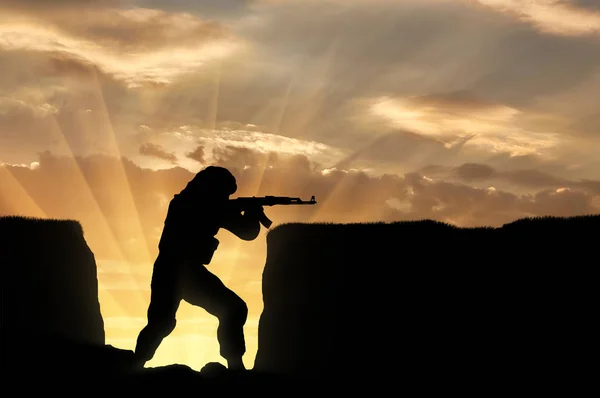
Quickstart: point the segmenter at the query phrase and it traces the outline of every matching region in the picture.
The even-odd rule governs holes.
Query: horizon
[[[600,112],[600,6],[589,0],[530,1],[504,0],[221,0],[94,0],[86,1],[0,0],[0,214],[78,220],[96,257],[107,344],[132,350],[149,302],[150,276],[168,203],[198,171],[211,164],[229,168],[238,180],[238,190],[232,197],[274,195],[317,199],[316,206],[282,206],[264,209],[274,224],[316,222],[338,223],[407,221],[429,219],[462,227],[499,226],[526,217],[600,215]],[[248,303],[246,366],[251,368],[256,354],[257,322],[262,310],[261,275],[265,263],[266,229],[253,242],[242,242],[223,230],[216,237],[222,242],[209,268]],[[167,338],[148,367],[180,362],[197,370],[209,361],[221,362],[216,337],[216,318],[182,302],[177,329]]]

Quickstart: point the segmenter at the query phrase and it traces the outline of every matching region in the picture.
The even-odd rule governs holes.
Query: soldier
[[[220,228],[225,228],[243,240],[250,241],[255,239],[260,231],[259,218],[265,215],[261,206],[243,212],[232,210],[227,207],[229,196],[237,190],[236,179],[227,169],[210,165],[198,173],[170,202],[159,246],[159,253],[154,265],[151,283],[151,298],[147,314],[147,324],[138,336],[135,354],[137,363],[141,366],[153,357],[162,340],[172,332],[176,324],[176,312],[182,299],[193,305],[201,307],[219,319],[217,334],[221,356],[226,359],[229,369],[245,369],[242,359],[246,349],[243,331],[247,316],[247,306],[239,296],[225,286],[220,279],[206,268],[219,244],[215,236]]]

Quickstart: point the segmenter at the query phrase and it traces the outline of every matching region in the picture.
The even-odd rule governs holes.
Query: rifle
[[[253,197],[240,197],[233,199],[229,199],[229,204],[235,208],[241,211],[251,208],[279,205],[313,205],[317,203],[313,195],[309,201],[304,201],[298,198],[275,196]],[[272,224],[272,222],[263,212],[259,217],[259,221],[265,228],[269,228]]]

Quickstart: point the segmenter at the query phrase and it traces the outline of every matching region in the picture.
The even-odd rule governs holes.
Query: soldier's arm
[[[222,228],[226,229],[241,239],[248,241],[254,240],[259,235],[261,226],[257,217],[258,211],[247,211],[242,214],[241,212],[231,211],[226,214],[223,221]]]

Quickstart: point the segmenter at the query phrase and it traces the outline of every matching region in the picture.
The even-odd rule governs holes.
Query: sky
[[[237,196],[270,195],[309,198],[315,194],[318,205],[266,209],[275,226],[287,222],[355,222],[433,219],[461,226],[498,226],[526,216],[568,216],[599,213],[600,201],[600,3],[593,0],[189,0],[0,0],[0,213],[79,220],[96,258],[107,343],[130,350],[145,322],[151,272],[168,202],[198,171],[209,165],[227,166],[239,180]],[[249,303],[246,366],[252,367],[256,350],[257,326],[262,307],[261,276],[266,257],[265,229],[256,241],[242,242],[223,230],[216,237],[222,242],[209,268]],[[181,362],[198,370],[207,362],[219,360],[215,320],[206,311],[182,303],[177,329],[163,343],[149,367]]]

